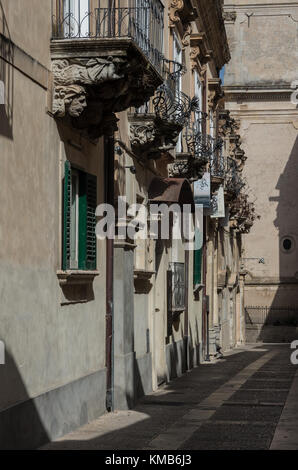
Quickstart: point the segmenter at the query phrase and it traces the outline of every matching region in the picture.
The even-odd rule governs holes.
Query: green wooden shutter
[[[96,219],[95,215],[97,199],[97,181],[96,176],[81,172],[80,171],[79,182],[79,265],[79,269],[86,270],[96,270],[96,235],[95,231],[96,223]]]
[[[193,278],[194,282],[194,286],[200,285],[201,284],[201,280],[202,262],[202,247],[201,249],[195,250],[194,253],[194,273]]]
[[[96,219],[95,215],[97,202],[97,179],[95,175],[86,174],[87,201],[86,220],[87,225],[86,232],[86,268],[90,270],[96,270],[96,249],[97,241],[95,229],[96,227]]]
[[[195,231],[195,240],[194,255],[194,259],[193,264],[194,262],[193,271],[193,281],[194,287],[195,287],[202,284],[202,266],[203,244],[203,232],[196,228]]]
[[[70,221],[71,199],[71,166],[69,161],[65,161],[64,170],[64,180],[63,203],[63,244],[62,269],[66,270],[70,268]]]

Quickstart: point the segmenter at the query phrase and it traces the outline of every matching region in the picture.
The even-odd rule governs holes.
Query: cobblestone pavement
[[[298,408],[295,400],[298,395],[298,366],[293,366],[290,362],[291,351],[289,345],[267,345],[250,346],[236,350],[214,363],[201,365],[154,393],[143,398],[134,410],[107,414],[54,442],[47,445],[44,449],[92,449],[113,450],[138,449],[161,450],[242,449],[298,449]]]

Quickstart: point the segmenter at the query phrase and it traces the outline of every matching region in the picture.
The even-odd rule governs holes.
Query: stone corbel
[[[216,107],[218,102],[224,95],[221,86],[221,79],[219,78],[213,78],[208,80],[208,90],[209,88],[208,97],[208,103],[210,108],[214,108]]]
[[[148,146],[153,143],[156,137],[156,129],[154,124],[150,124],[130,124],[130,138],[131,146],[137,148]]]
[[[192,27],[191,23],[189,23],[184,26],[184,33],[182,39],[182,44],[185,49],[190,44],[190,40],[188,38],[191,36],[192,32]]]
[[[170,28],[174,28],[180,21],[179,12],[183,10],[184,6],[184,1],[182,0],[172,0],[169,6],[169,24]]]
[[[190,54],[192,69],[198,65],[202,66],[206,64],[211,60],[212,56],[212,51],[208,48],[206,34],[204,33],[194,33],[196,34],[191,34],[190,39],[191,52]]]

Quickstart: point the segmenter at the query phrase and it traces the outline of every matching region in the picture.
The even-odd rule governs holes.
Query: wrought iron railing
[[[249,306],[245,308],[245,317],[246,325],[269,325],[278,326],[283,325],[294,326],[298,326],[298,307],[279,307],[257,306]]]
[[[153,115],[164,121],[175,123],[183,127],[185,123],[189,118],[192,104],[191,99],[185,94],[179,90],[179,85],[178,85],[180,78],[186,71],[182,64],[162,57],[161,64],[162,69],[161,73],[164,79],[164,83],[157,89],[155,95],[146,103],[142,106],[131,110],[135,115]]]
[[[214,149],[214,139],[203,131],[200,120],[196,120],[196,122],[192,122],[186,127],[184,137],[185,135],[185,142],[187,147],[187,151],[193,155],[195,159],[199,160],[203,164],[207,164],[212,157]],[[204,113],[202,113],[202,119],[205,119]]]
[[[232,158],[228,157],[227,159],[226,176],[225,184],[226,188],[227,191],[235,196],[236,196],[240,193],[241,189],[245,187],[246,183],[245,182],[239,173],[238,169],[237,164]]]
[[[159,0],[134,0],[133,4],[127,1],[122,0],[110,5],[109,1],[93,0],[90,5],[89,0],[52,0],[53,20],[53,26],[52,39],[122,38],[132,38],[154,66],[160,71],[162,67],[163,32],[164,24],[164,8],[162,4]]]
[[[220,137],[216,139],[213,139],[213,150],[210,161],[210,172],[212,177],[221,178],[222,180],[225,176],[226,172],[226,167],[225,158],[223,152],[224,141]]]
[[[153,99],[153,105],[155,114],[158,119],[181,126],[181,130],[185,126],[189,119],[192,107],[192,101],[190,97],[181,91],[173,89],[172,88],[167,81],[158,88],[155,95]]]

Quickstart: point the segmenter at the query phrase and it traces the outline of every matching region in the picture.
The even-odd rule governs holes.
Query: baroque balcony
[[[244,187],[246,183],[242,178],[240,173],[241,173],[234,159],[228,157],[227,162],[225,182],[225,191],[227,199],[231,200],[236,199],[240,192]]]
[[[200,113],[200,117],[198,119],[198,112],[196,112],[196,121],[189,123],[185,130],[184,137],[184,141],[186,146],[187,152],[178,154],[175,161],[170,168],[170,174],[174,177],[185,177],[192,181],[194,181],[201,178],[206,170],[206,164],[213,162],[213,172],[220,169],[216,167],[219,166],[218,153],[221,147],[221,142],[215,139],[204,131],[206,127],[205,123],[207,115],[204,113]],[[215,162],[218,162],[218,166],[215,166]]]
[[[150,159],[155,159],[160,158],[161,152],[165,152],[175,149],[179,135],[189,120],[192,111],[196,105],[196,100],[191,98],[181,91],[177,85],[179,77],[184,73],[182,65],[175,62],[163,59],[163,74],[167,77],[164,83],[158,87],[152,99],[145,105],[137,109],[129,115],[130,127],[130,135],[131,145],[134,152]]]
[[[248,194],[239,194],[237,198],[232,203],[230,207],[230,215],[231,227],[241,233],[248,233],[253,225],[256,219],[261,218],[255,213],[255,208],[253,203],[248,201]]]
[[[210,160],[210,166],[211,182],[216,186],[222,184],[225,178],[226,173],[226,169],[225,158],[223,154],[224,141],[219,137],[217,139],[213,139],[213,151]]]
[[[55,117],[69,121],[74,127],[82,130],[95,139],[104,134],[115,131],[117,120],[114,113],[122,111],[132,106],[138,107],[144,104],[154,93],[163,81],[162,72],[163,16],[163,6],[159,0],[135,0],[133,5],[127,0],[122,0],[115,6],[109,8],[109,3],[98,0],[52,0],[53,26],[51,49],[53,80],[53,99],[52,112]]]

